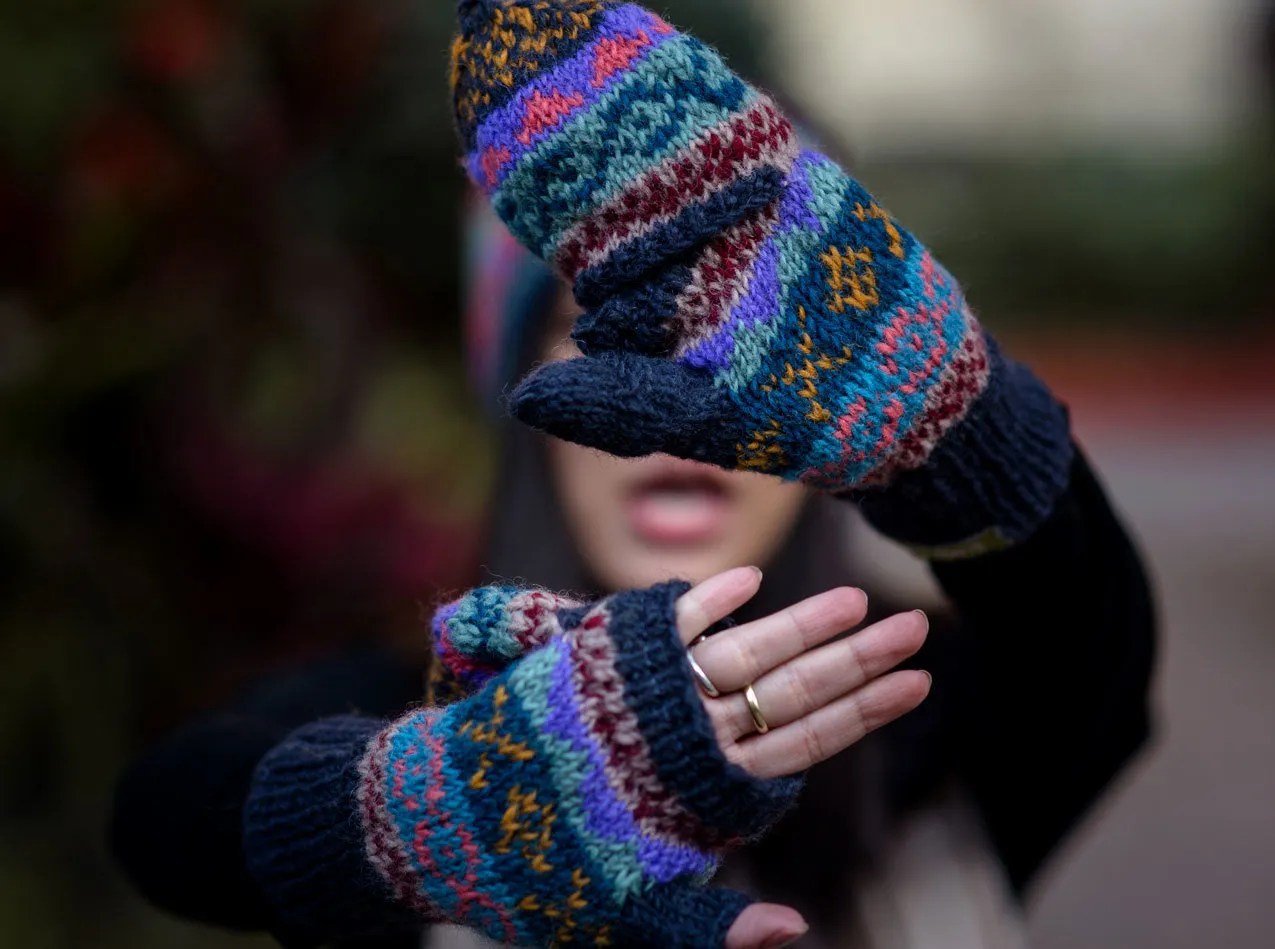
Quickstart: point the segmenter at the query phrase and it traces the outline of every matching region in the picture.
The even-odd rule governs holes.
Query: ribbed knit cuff
[[[1067,486],[1073,451],[1066,410],[1028,368],[1003,356],[994,340],[987,338],[990,374],[987,388],[971,409],[967,418],[949,432],[923,468],[901,474],[889,487],[852,493],[868,521],[885,535],[908,546],[928,560],[962,559],[1006,548],[1029,538],[1046,520]]]
[[[366,860],[363,830],[355,800],[359,764],[369,740],[385,726],[377,720],[342,716],[313,723],[295,731],[262,759],[256,770],[244,812],[244,849],[249,871],[275,915],[290,932],[321,943],[381,938],[423,929],[424,921],[394,902],[387,885]]]
[[[803,782],[797,777],[761,781],[727,760],[717,741],[714,730],[689,669],[685,648],[678,638],[675,603],[690,586],[675,581],[646,590],[621,592],[607,600],[611,635],[617,650],[616,666],[625,682],[625,702],[636,714],[660,778],[684,806],[700,820],[713,839],[740,840],[756,837],[770,827],[793,805]]]

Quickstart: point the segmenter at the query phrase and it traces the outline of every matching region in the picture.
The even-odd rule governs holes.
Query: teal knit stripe
[[[854,466],[856,484],[887,459],[897,447],[897,433],[911,431],[945,363],[959,352],[973,320],[955,280],[939,269],[923,246],[915,243],[908,268],[917,279],[927,267],[935,269],[947,283],[946,293],[940,289],[932,299],[923,292],[916,293],[910,305],[902,306],[875,325],[876,331],[865,347],[864,358],[855,360],[844,378],[841,396],[834,403],[833,413],[840,417],[866,393],[873,393],[876,404],[900,406],[902,413],[896,419],[875,411],[855,426],[852,434],[830,442],[826,434],[811,453],[812,460],[833,458],[865,458],[861,468]],[[907,320],[908,334],[920,337],[923,346],[899,345],[890,356],[880,350],[889,346],[893,323]],[[836,425],[824,430],[830,434],[836,431]],[[935,358],[936,347],[944,354]]]
[[[761,372],[765,360],[774,351],[776,338],[794,334],[798,314],[790,299],[794,290],[802,287],[811,269],[820,267],[819,252],[828,232],[843,214],[846,195],[852,183],[830,159],[819,156],[807,168],[813,200],[804,207],[818,222],[818,227],[800,227],[777,233],[774,239],[778,247],[780,298],[776,318],[739,329],[729,369],[714,381],[736,393],[744,391]]]
[[[459,653],[503,667],[508,662],[518,658],[559,630],[555,611],[576,607],[578,602],[541,590],[506,587],[484,587],[472,591],[452,606],[446,618],[446,624],[450,647]]]
[[[640,238],[684,213],[688,206],[705,201],[761,168],[772,167],[784,168],[796,158],[800,146],[794,133],[785,148],[744,158],[732,163],[729,176],[706,177],[702,166],[712,160],[705,157],[705,143],[716,140],[729,143],[736,139],[736,126],[743,124],[780,135],[789,124],[771,101],[759,95],[747,108],[702,131],[683,148],[625,183],[618,194],[560,235],[549,249],[549,260],[571,280],[582,271],[603,263],[619,244]],[[607,232],[607,243],[581,256],[582,265],[568,271],[563,265],[564,250],[574,243],[587,241],[589,235],[599,230],[601,221],[621,221],[634,216],[629,209],[643,206],[656,189],[663,194],[676,193],[679,203],[665,205],[658,213],[641,215],[627,225],[617,224]],[[689,175],[679,170],[683,165],[689,168]]]
[[[566,706],[550,694],[555,680],[570,670],[572,658],[565,644],[557,641],[519,664],[507,683],[539,736],[538,746],[547,757],[558,800],[558,817],[567,822],[583,846],[592,865],[603,868],[605,881],[594,881],[609,888],[610,896],[617,905],[640,894],[652,879],[667,881],[686,873],[701,874],[711,871],[712,862],[701,853],[668,839],[653,838],[631,817],[633,802],[624,800],[624,779],[600,761],[601,750],[594,740],[592,748],[566,736],[586,720],[582,698],[577,691]],[[564,716],[573,717],[569,731],[563,728]]]
[[[964,334],[952,356],[929,388],[924,403],[916,413],[913,423],[869,478],[865,479],[864,487],[889,484],[902,472],[918,470],[925,465],[937,445],[948,432],[967,417],[987,383],[989,371],[985,333],[970,310],[964,309]]]
[[[611,201],[633,179],[685,147],[698,134],[752,104],[760,94],[733,75],[720,58],[697,41],[679,36],[657,49],[591,109],[570,119],[560,130],[522,158],[492,197],[492,204],[515,236],[545,259],[576,219]]]
[[[555,665],[565,658],[552,644],[521,662],[508,679],[508,685],[539,736],[538,747],[550,760],[549,769],[557,796],[559,819],[567,821],[573,834],[579,838],[593,863],[606,869],[605,879],[594,882],[608,888],[608,896],[617,905],[641,889],[641,868],[636,858],[636,844],[629,841],[607,840],[591,832],[582,789],[591,770],[588,752],[551,733],[548,724],[551,711],[549,694]]]
[[[521,653],[509,632],[509,603],[523,591],[513,587],[485,587],[474,590],[456,603],[454,611],[446,622],[452,649],[465,655],[482,659],[490,653],[512,659]]]
[[[388,776],[387,807],[403,840],[412,842],[412,853],[424,891],[449,919],[510,919],[502,907],[509,906],[498,868],[492,864],[491,857],[474,846],[469,828],[487,827],[487,820],[470,809],[485,803],[461,792],[471,775],[449,762],[445,737],[459,732],[462,722],[457,720],[457,705],[439,714],[429,709],[395,723],[391,738],[390,759],[399,767]],[[417,762],[410,771],[400,767],[407,761]]]
[[[392,764],[392,737],[383,731],[372,739],[359,765],[360,779],[358,801],[365,837],[365,849],[369,862],[385,880],[398,900],[427,919],[442,915],[425,896],[406,841],[399,831],[387,807],[386,789],[390,787]]]

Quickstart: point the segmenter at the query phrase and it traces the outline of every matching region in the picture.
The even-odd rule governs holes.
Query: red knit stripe
[[[722,233],[709,242],[697,263],[692,280],[678,301],[676,317],[679,338],[684,346],[691,340],[705,337],[717,329],[732,310],[748,286],[748,277],[764,242],[769,239],[778,221],[778,202]]]
[[[645,833],[680,842],[703,840],[706,836],[703,824],[687,812],[659,779],[636,715],[625,702],[623,681],[616,668],[614,647],[607,630],[610,617],[603,603],[567,635],[572,647],[573,679],[580,703],[582,721],[605,756],[609,782],[619,798],[630,810]]]
[[[959,349],[928,395],[923,410],[908,433],[898,441],[893,452],[864,484],[888,484],[898,472],[918,469],[924,465],[935,447],[951,427],[961,421],[986,388],[989,372],[986,344],[981,328],[972,314],[967,314],[968,329]]]
[[[570,230],[552,256],[558,270],[570,279],[600,261],[615,247],[648,231],[654,224],[672,219],[685,209],[700,202],[759,167],[773,163],[785,168],[795,156],[795,137],[791,124],[770,100],[762,98],[747,111],[704,133],[680,152],[638,178],[616,198]]]
[[[399,900],[428,919],[442,918],[438,910],[421,893],[420,882],[408,856],[389,812],[385,788],[390,786],[388,764],[393,727],[384,730],[373,738],[360,765],[360,779],[357,798],[369,861],[381,874]]]

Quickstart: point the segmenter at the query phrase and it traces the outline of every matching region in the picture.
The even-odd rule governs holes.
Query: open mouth
[[[634,533],[647,543],[668,546],[682,546],[712,542],[726,529],[730,514],[731,495],[725,474],[705,466],[682,462],[664,464],[637,482],[629,493],[626,509],[630,526]]]

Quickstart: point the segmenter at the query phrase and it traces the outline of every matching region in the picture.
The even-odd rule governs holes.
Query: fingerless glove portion
[[[676,627],[675,602],[687,585],[667,584],[560,611],[556,632],[488,681],[477,693],[449,707],[422,709],[382,728],[341,719],[304,729],[265,758],[256,777],[244,831],[252,865],[263,891],[294,925],[322,924],[325,939],[359,929],[393,905],[383,919],[397,923],[406,908],[418,919],[456,921],[510,945],[718,946],[748,899],[704,886],[725,846],[762,833],[793,803],[798,780],[758,781],[725,759],[688,669]],[[512,590],[477,591],[444,611],[448,627],[468,609],[464,639],[496,654],[518,638],[508,636],[509,616],[528,601]]]

